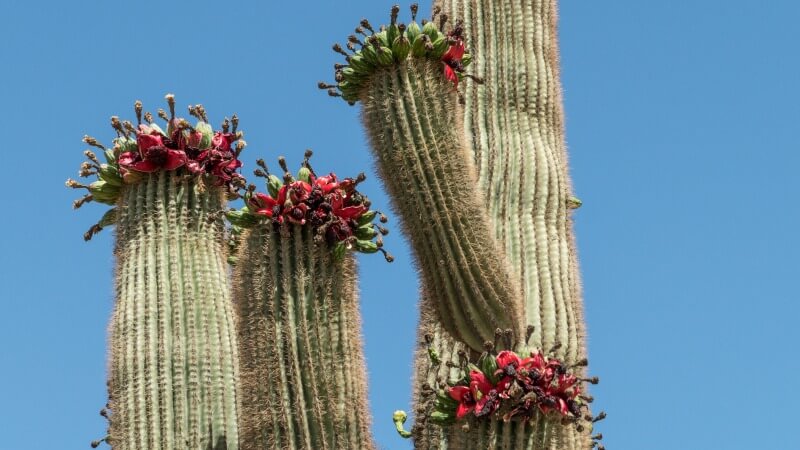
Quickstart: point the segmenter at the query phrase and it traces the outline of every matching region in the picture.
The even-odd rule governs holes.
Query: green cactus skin
[[[139,183],[124,186],[120,199],[116,245],[116,302],[110,326],[110,365],[109,388],[111,414],[108,441],[115,450],[166,449],[230,450],[238,449],[236,378],[238,361],[234,318],[226,272],[222,220],[209,221],[209,214],[219,212],[225,205],[221,189],[205,185],[173,173],[163,171],[145,175]]]
[[[471,68],[487,82],[481,86],[466,80],[464,125],[479,173],[478,186],[485,192],[495,236],[503,246],[524,299],[525,321],[535,327],[529,346],[548,350],[557,343],[563,344],[554,354],[569,364],[585,357],[585,332],[578,267],[569,209],[572,192],[567,169],[556,33],[556,0],[510,1],[437,0],[436,4],[452,17],[464,19],[468,46],[476,56]],[[479,424],[466,433],[457,425],[446,431],[434,424],[417,423],[416,449],[588,449],[592,445],[588,432],[578,433],[573,426],[563,426],[540,417],[531,424],[494,422]],[[433,347],[444,361],[458,361],[457,352],[464,347],[447,332],[428,295],[422,298],[420,340],[426,333],[433,337]],[[432,370],[426,348],[417,352],[417,387],[426,381],[433,384],[437,376],[448,379],[448,368],[443,364]],[[418,407],[424,409],[424,399],[416,392]]]
[[[241,445],[243,450],[282,449],[375,449],[369,430],[370,422],[367,394],[366,370],[362,347],[360,315],[358,308],[355,260],[350,252],[337,261],[325,242],[315,243],[310,227],[284,226],[278,234],[270,224],[246,231],[234,273],[234,295],[237,312],[241,361]]]
[[[520,337],[522,320],[518,291],[511,282],[509,268],[492,233],[482,194],[476,187],[477,176],[464,136],[463,122],[453,84],[444,79],[442,62],[435,60],[413,58],[405,62],[376,71],[362,92],[363,118],[377,161],[377,167],[400,216],[417,258],[424,284],[443,321],[445,327],[473,349],[481,349],[486,342],[494,339],[496,329],[510,329]]]

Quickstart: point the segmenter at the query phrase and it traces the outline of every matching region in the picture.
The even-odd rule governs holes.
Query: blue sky
[[[614,2],[562,2],[560,30],[571,172],[582,206],[575,218],[583,275],[592,369],[603,381],[594,391],[598,406],[610,413],[602,428],[608,449],[797,449],[794,415],[800,394],[794,383],[800,364],[797,354],[800,227],[797,136],[800,98],[798,1],[705,0],[658,2],[622,0]],[[180,105],[203,103],[215,122],[236,111],[249,144],[244,162],[284,155],[296,166],[307,146],[315,149],[315,166],[350,175],[373,168],[357,111],[315,89],[316,81],[332,79],[332,44],[348,35],[361,17],[384,22],[392,2],[374,0],[311,2],[63,2],[33,1],[5,3],[0,31],[0,134],[4,137],[3,214],[0,223],[0,302],[0,422],[4,431],[0,450],[83,448],[104,433],[104,422],[97,412],[105,401],[105,337],[112,300],[111,232],[105,232],[86,245],[80,236],[103,210],[95,204],[73,213],[73,192],[62,187],[65,178],[76,174],[86,133],[110,142],[109,115],[130,116],[135,98],[154,110],[167,92],[175,92]],[[408,406],[418,286],[406,242],[396,231],[386,241],[398,260],[389,266],[378,256],[361,258],[361,288],[375,437],[384,449],[411,448],[392,432],[391,412]],[[362,187],[378,207],[386,208],[387,200],[374,176]]]

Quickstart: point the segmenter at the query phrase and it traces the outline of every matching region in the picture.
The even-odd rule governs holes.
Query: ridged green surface
[[[247,231],[234,274],[234,288],[238,322],[241,362],[241,445],[244,450],[279,449],[373,449],[374,445],[369,431],[370,421],[367,393],[366,373],[360,330],[355,261],[351,254],[336,262],[326,244],[315,244],[310,229],[293,226],[277,235],[269,225]]]
[[[208,214],[222,210],[224,203],[221,189],[197,185],[173,173],[159,172],[144,176],[143,181],[124,187],[117,226],[116,257],[116,302],[110,326],[110,364],[109,391],[111,408],[109,440],[115,450],[190,449],[207,450],[238,449],[236,377],[238,361],[236,339],[220,220],[208,223]]]
[[[509,268],[493,235],[481,191],[476,186],[477,175],[464,136],[463,123],[453,85],[444,78],[441,62],[422,59],[412,59],[405,63],[378,70],[362,94],[363,118],[377,162],[378,168],[414,250],[426,290],[449,332],[456,334],[473,349],[481,349],[484,343],[494,339],[496,329],[512,329],[518,337],[522,334],[519,292],[511,281]]]
[[[547,350],[557,343],[563,344],[555,356],[571,364],[585,357],[585,333],[579,276],[571,221],[567,201],[572,194],[567,170],[556,32],[556,0],[438,0],[437,4],[452,18],[464,18],[468,48],[476,55],[470,71],[486,79],[483,86],[467,80],[464,86],[466,104],[463,121],[479,175],[478,184],[486,194],[486,207],[496,239],[502,243],[515,280],[523,295],[525,323],[536,326],[530,346]],[[587,449],[592,445],[587,433],[578,434],[572,426],[563,426],[540,420],[533,425],[493,422],[464,433],[458,426],[446,431],[435,425],[420,426],[414,443],[418,449]],[[448,333],[429,298],[423,297],[419,336],[429,334],[434,337],[434,347],[445,361],[458,362],[457,351],[463,347]],[[419,349],[415,387],[426,381],[434,386],[437,376],[446,378],[448,369],[443,365],[432,371],[426,350]]]

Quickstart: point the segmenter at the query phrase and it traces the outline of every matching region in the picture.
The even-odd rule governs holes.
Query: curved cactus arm
[[[494,338],[497,330],[508,331],[517,339],[521,336],[522,314],[520,293],[510,276],[510,269],[491,228],[483,191],[476,186],[477,175],[471,155],[464,139],[463,123],[455,87],[461,80],[471,77],[465,72],[470,56],[465,50],[458,26],[449,35],[438,30],[447,20],[441,16],[438,24],[423,21],[422,28],[415,23],[416,5],[412,10],[412,22],[407,26],[398,22],[399,7],[392,7],[391,24],[377,32],[365,19],[360,30],[366,37],[349,36],[348,48],[355,53],[349,54],[336,44],[334,50],[347,56],[347,65],[337,66],[337,85],[319,84],[335,96],[341,96],[350,103],[361,102],[363,106],[363,121],[369,137],[379,172],[402,219],[404,229],[411,242],[423,281],[447,329],[477,351]]]

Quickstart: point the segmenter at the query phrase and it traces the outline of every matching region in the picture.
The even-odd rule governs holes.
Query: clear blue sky
[[[593,372],[603,379],[595,392],[598,405],[610,413],[602,428],[609,449],[796,449],[799,359],[796,346],[800,338],[798,295],[800,231],[798,164],[800,2],[790,1],[703,0],[662,2],[623,0],[611,2],[563,1],[560,28],[571,172],[583,207],[576,214]],[[105,401],[105,337],[112,300],[111,231],[86,244],[80,234],[99,217],[102,208],[92,205],[74,213],[70,204],[76,193],[62,187],[82,159],[84,132],[110,142],[109,115],[131,116],[131,102],[140,97],[153,110],[167,92],[174,92],[180,104],[203,103],[215,122],[236,111],[247,137],[246,163],[283,154],[295,165],[307,146],[316,150],[316,165],[349,175],[373,168],[357,111],[317,91],[316,80],[330,80],[335,56],[329,46],[349,34],[362,16],[385,22],[391,2],[371,0],[324,2],[172,2],[44,1],[4,2],[0,32],[0,133],[6,158],[2,178],[4,211],[0,223],[0,365],[0,450],[81,449],[104,433],[104,422],[97,412]],[[389,266],[378,256],[362,258],[361,287],[375,435],[383,449],[411,448],[392,432],[391,412],[408,406],[418,286],[405,241],[395,232],[386,241],[398,260]],[[378,207],[386,207],[386,198],[374,177],[363,187]]]

